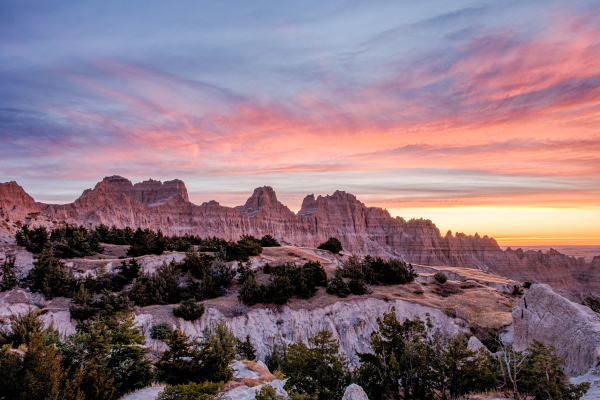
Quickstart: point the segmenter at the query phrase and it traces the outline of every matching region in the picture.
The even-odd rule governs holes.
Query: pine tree
[[[145,346],[146,340],[141,327],[136,325],[134,318],[131,314],[127,313],[121,316],[118,316],[107,319],[106,324],[106,334],[111,347],[110,356],[107,363],[107,369],[113,373],[115,377],[115,386],[119,395],[147,386],[152,382],[151,363],[146,357],[150,350]]]
[[[246,359],[251,361],[256,359],[256,354],[255,349],[250,340],[250,336],[248,335],[247,334],[245,341],[242,341],[238,340],[237,343],[237,350],[238,354],[239,354]]]
[[[205,309],[204,304],[198,304],[193,296],[192,298],[182,301],[179,307],[173,309],[173,312],[176,317],[181,318],[187,321],[194,321],[200,318],[204,313]]]
[[[308,339],[309,345],[301,343],[295,343],[287,347],[282,363],[282,370],[288,378],[285,386],[286,390],[291,390],[302,395],[317,395],[319,399],[325,400],[335,398],[341,398],[350,381],[350,375],[345,356],[339,353],[339,341],[332,339],[332,333],[328,331],[320,331],[318,334]]]
[[[238,264],[237,273],[239,274],[239,278],[238,281],[240,285],[243,285],[250,276],[255,276],[255,272],[253,271],[251,267],[252,265],[250,261],[246,262],[248,263],[242,264],[240,261]]]
[[[334,294],[339,297],[345,298],[351,293],[350,289],[346,283],[343,278],[340,270],[338,269],[335,274],[334,278],[331,279],[327,287],[326,292],[329,294]]]
[[[46,328],[44,328],[44,324],[40,317],[40,312],[30,307],[26,313],[15,315],[11,315],[9,318],[11,322],[10,331],[2,334],[4,343],[12,343],[12,347],[17,348],[23,344],[28,346],[34,334],[40,334],[45,344],[55,344],[59,342],[59,332],[55,329],[52,323]]]
[[[0,291],[6,291],[11,289],[17,285],[18,281],[15,272],[15,260],[16,260],[14,256],[8,255],[2,265],[1,268],[2,277],[0,283]]]
[[[36,332],[32,338],[27,351],[23,357],[23,372],[18,383],[20,390],[20,399],[37,400],[59,399],[72,400],[84,400],[84,394],[80,392],[79,386],[81,382],[81,372],[76,373],[68,380],[68,375],[61,365],[61,354],[55,350],[54,345],[46,346],[43,342],[43,338]]]
[[[237,339],[227,326],[223,319],[205,330],[203,334],[204,338],[200,346],[199,352],[193,361],[199,366],[199,376],[204,380],[215,382],[226,382],[232,379],[233,375],[233,370],[230,365],[237,353],[236,349]]]
[[[197,348],[198,344],[196,340],[192,340],[178,326],[173,332],[167,335],[165,342],[169,349],[165,351],[159,360],[155,364],[159,381],[167,383],[171,385],[184,384],[193,381],[197,374],[196,369],[192,360],[197,356],[198,352]]]
[[[245,304],[251,306],[263,302],[265,294],[263,288],[258,284],[255,275],[250,275],[240,288],[238,296],[238,300]]]

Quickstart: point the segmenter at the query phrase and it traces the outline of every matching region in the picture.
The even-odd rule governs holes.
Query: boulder
[[[514,308],[512,313],[515,339],[514,345],[515,349],[520,351],[524,350],[535,340],[556,347],[558,355],[566,360],[565,371],[571,375],[583,375],[598,364],[600,352],[600,316],[587,307],[573,302],[557,294],[548,285],[534,284],[525,293]]]
[[[467,348],[472,351],[477,352],[481,349],[485,349],[485,351],[489,353],[489,351],[485,345],[476,337],[475,336],[471,336],[468,342]]]
[[[346,390],[342,399],[343,400],[368,400],[368,398],[365,392],[362,388],[361,386],[354,384],[349,385]]]

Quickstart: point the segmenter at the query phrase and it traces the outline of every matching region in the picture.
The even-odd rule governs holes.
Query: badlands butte
[[[256,188],[244,205],[233,208],[222,206],[214,200],[197,205],[190,202],[184,182],[177,180],[163,182],[150,180],[135,184],[119,175],[105,178],[92,189],[88,189],[73,203],[61,205],[38,203],[15,182],[0,184],[0,217],[4,221],[1,226],[4,237],[12,237],[17,223],[52,226],[57,223],[63,222],[93,227],[100,225],[160,230],[167,235],[182,235],[187,234],[236,240],[246,233],[255,236],[272,235],[282,244],[304,247],[315,247],[332,237],[339,238],[346,253],[398,258],[411,264],[479,269],[523,282],[545,283],[571,299],[581,301],[584,296],[600,291],[600,255],[588,263],[582,258],[570,257],[553,250],[544,253],[540,251],[502,250],[492,237],[447,232],[444,236],[430,220],[394,218],[384,209],[366,206],[351,194],[341,191],[325,196],[306,195],[300,211],[296,214],[278,200],[273,189],[269,187]]]
[[[265,248],[260,256],[251,257],[252,266],[258,270],[266,264],[320,262],[330,278],[350,255],[396,258],[411,264],[419,275],[416,281],[407,285],[374,286],[371,293],[363,296],[351,295],[344,299],[328,295],[322,287],[313,298],[302,300],[295,299],[283,307],[259,305],[241,307],[237,300],[238,286],[234,285],[224,296],[204,301],[206,312],[197,321],[187,321],[173,316],[174,305],[156,305],[134,308],[135,320],[143,327],[150,346],[158,352],[166,347],[163,342],[149,338],[150,327],[160,323],[179,324],[187,334],[196,337],[214,321],[224,319],[238,338],[249,336],[256,349],[258,359],[264,359],[278,341],[287,342],[302,341],[324,329],[331,331],[352,364],[357,364],[356,352],[370,351],[370,334],[377,328],[377,319],[394,307],[399,318],[429,317],[436,328],[447,334],[493,331],[518,350],[526,349],[535,339],[556,347],[559,355],[566,360],[565,371],[575,377],[574,382],[590,381],[592,386],[585,399],[600,398],[600,382],[595,370],[600,356],[600,317],[580,302],[588,296],[596,296],[600,290],[600,255],[588,263],[584,258],[570,257],[553,250],[541,252],[508,249],[503,251],[492,237],[449,232],[443,235],[430,220],[394,218],[384,209],[366,206],[351,194],[341,191],[325,196],[307,195],[297,215],[279,201],[273,189],[265,186],[255,189],[244,205],[231,208],[210,200],[200,205],[190,203],[184,182],[177,180],[163,182],[151,180],[135,184],[119,175],[105,178],[92,189],[87,189],[72,203],[62,205],[38,203],[15,182],[0,183],[0,262],[8,255],[15,255],[19,278],[26,277],[36,257],[15,244],[15,234],[22,225],[55,227],[67,223],[93,228],[101,225],[160,230],[166,235],[193,235],[237,241],[242,235],[273,236],[283,247]],[[18,288],[0,294],[0,317],[27,311],[28,306],[43,308],[42,317],[46,323],[53,322],[63,335],[75,332],[75,322],[69,318],[69,299],[57,298],[47,301],[37,294]],[[102,255],[64,261],[78,273],[94,273],[100,267],[112,273],[126,256],[126,246],[107,245]],[[136,257],[146,272],[154,272],[163,262],[180,261],[186,256],[180,251]],[[438,296],[432,283],[435,272],[442,272],[461,289],[449,297]],[[344,250],[338,255],[316,248],[332,237],[339,239]],[[523,287],[526,282],[533,284],[520,295],[513,295],[514,286]],[[476,348],[481,345],[474,335],[469,345]]]

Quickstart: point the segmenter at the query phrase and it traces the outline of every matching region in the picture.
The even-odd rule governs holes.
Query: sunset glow
[[[179,178],[186,183],[192,201],[198,204],[213,199],[230,206],[241,205],[257,186],[272,185],[281,201],[296,212],[306,194],[325,195],[340,189],[355,195],[367,205],[386,208],[394,217],[431,219],[443,234],[447,231],[494,236],[501,245],[600,244],[600,6],[594,1],[425,2],[281,3],[195,3],[187,8],[164,4],[106,2],[58,7],[42,2],[34,7],[17,2],[0,6],[0,58],[0,182],[15,180],[38,201],[68,203],[105,176],[116,174],[135,180]]]

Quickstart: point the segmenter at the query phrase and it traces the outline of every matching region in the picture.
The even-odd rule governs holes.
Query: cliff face
[[[296,215],[278,200],[272,187],[258,187],[244,205],[235,208],[225,207],[214,201],[197,205],[190,203],[183,181],[175,180],[163,183],[151,180],[135,184],[120,176],[111,176],[98,183],[94,189],[88,189],[73,203],[62,205],[52,205],[37,203],[15,182],[0,184],[0,217],[37,224],[63,221],[92,227],[103,223],[109,226],[160,229],[166,234],[192,234],[204,237],[214,236],[236,241],[243,233],[259,236],[269,234],[286,244],[314,247],[332,237],[337,237],[347,252],[363,255],[397,257],[414,264],[476,268],[497,273],[519,281],[552,283],[554,287],[581,290],[587,282],[594,282],[594,272],[584,260],[565,256],[553,250],[547,253],[501,250],[494,238],[449,233],[443,236],[431,221],[422,219],[406,221],[400,217],[393,218],[386,210],[366,206],[351,194],[341,191],[325,196],[308,195],[304,200],[300,212]],[[38,213],[36,221],[31,221],[31,213]]]
[[[153,306],[142,308],[136,312],[136,322],[143,327],[149,344],[154,347],[163,348],[165,343],[149,339],[149,330],[153,325],[164,322],[174,325],[179,324],[186,334],[192,337],[199,337],[205,329],[223,318],[236,336],[243,339],[248,334],[256,350],[257,359],[263,360],[266,355],[270,354],[275,343],[307,342],[308,337],[315,336],[320,330],[330,330],[333,334],[333,338],[340,340],[340,348],[348,357],[350,364],[355,365],[359,362],[355,352],[370,352],[370,334],[378,328],[377,320],[394,307],[398,320],[413,319],[417,317],[424,321],[429,318],[436,329],[448,335],[454,335],[468,330],[457,324],[457,320],[450,317],[443,310],[413,302],[401,300],[392,300],[388,301],[366,297],[353,300],[339,301],[322,308],[295,310],[286,305],[279,311],[272,308],[262,308],[254,307],[241,316],[226,316],[218,308],[208,307],[204,315],[197,321],[186,321],[173,316],[168,306]],[[167,307],[169,312],[165,313]]]
[[[11,221],[24,221],[28,216],[31,213],[39,212],[40,207],[31,196],[26,193],[22,187],[18,185],[15,181],[11,181],[11,182],[0,184],[0,218]]]
[[[598,364],[600,353],[600,316],[587,307],[572,302],[558,295],[545,285],[533,285],[525,294],[514,308],[512,313],[515,337],[515,349],[521,351],[528,347],[534,339],[556,347],[558,355],[566,360],[565,372],[572,375],[583,375]]]

